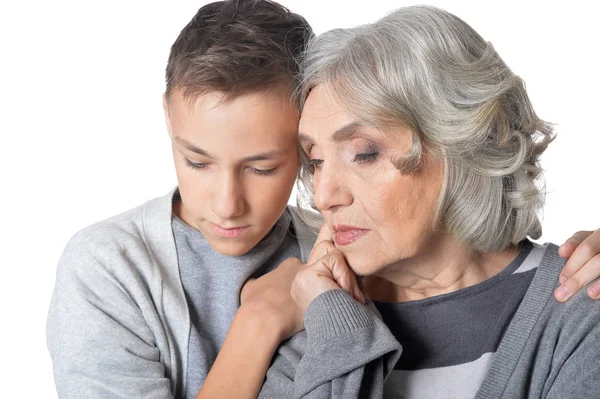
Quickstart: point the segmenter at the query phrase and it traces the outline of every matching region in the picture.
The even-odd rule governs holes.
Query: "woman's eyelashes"
[[[380,149],[375,145],[367,145],[365,149],[361,151],[353,151],[349,148],[348,150],[351,162],[361,164],[369,164],[377,161],[380,155]],[[304,148],[304,154],[306,162],[306,167],[309,172],[314,174],[324,162],[324,159],[311,156],[311,152],[313,152],[313,144]]]
[[[379,155],[379,151],[370,151],[372,152],[360,153],[356,154],[354,157],[353,162],[364,163],[368,163],[373,162],[377,159]]]
[[[310,173],[314,174],[317,169],[322,165],[323,161],[324,160],[318,159],[309,159],[306,166],[308,170]]]
[[[251,167],[247,167],[247,170],[250,170],[254,174],[258,176],[269,176],[274,174],[277,168],[263,169]],[[208,167],[208,163],[200,162],[193,162],[186,158],[184,158],[185,164],[188,167],[195,170],[204,169]]]

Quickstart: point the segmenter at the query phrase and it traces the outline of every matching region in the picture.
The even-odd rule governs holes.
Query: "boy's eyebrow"
[[[187,149],[200,155],[212,158],[214,158],[214,157],[204,150],[195,146],[184,139],[176,135],[175,140],[175,141],[179,143],[185,147]]]
[[[285,153],[287,153],[287,151],[280,151],[272,150],[274,151],[270,151],[261,153],[251,156],[244,158],[243,160],[247,162],[254,161],[271,160],[277,158],[281,155]]]
[[[269,160],[275,159],[282,155],[287,153],[289,151],[280,151],[274,150],[260,153],[244,158],[243,161],[246,162]],[[215,157],[210,154],[206,151],[202,149],[195,146],[184,139],[176,135],[175,141],[179,143],[189,150],[200,155],[208,157],[215,159]]]

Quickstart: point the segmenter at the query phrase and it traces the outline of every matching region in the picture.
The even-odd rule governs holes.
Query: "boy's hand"
[[[288,258],[274,270],[256,279],[249,279],[242,288],[240,297],[241,307],[247,310],[246,314],[256,318],[258,322],[269,328],[277,328],[279,336],[279,342],[284,341],[303,329],[303,313],[293,300],[290,293],[292,282],[298,272],[306,266],[297,258]]]
[[[600,277],[600,229],[595,231],[580,231],[576,233],[563,244],[559,249],[559,255],[565,258],[569,258],[562,271],[560,277],[561,286],[556,290],[555,295],[558,300],[562,302],[567,300],[584,286],[590,282]],[[600,299],[600,281],[597,282],[588,287],[587,294],[593,299]]]

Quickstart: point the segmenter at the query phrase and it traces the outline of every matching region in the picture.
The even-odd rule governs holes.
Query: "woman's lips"
[[[333,227],[334,232],[335,230],[334,240],[336,244],[342,246],[351,244],[355,242],[367,234],[370,230],[366,229],[362,229],[357,227],[351,226],[338,225]]]
[[[228,238],[237,238],[244,234],[249,228],[249,226],[236,227],[232,228],[225,228],[213,223],[209,223],[212,229],[215,234],[221,237]]]

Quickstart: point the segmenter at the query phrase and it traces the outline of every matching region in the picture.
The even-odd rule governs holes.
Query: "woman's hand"
[[[342,288],[355,298],[359,302],[365,303],[365,299],[360,289],[357,278],[353,271],[349,267],[343,255],[334,245],[330,238],[330,234],[327,226],[323,226],[311,253],[308,260],[308,266],[299,271],[294,280],[291,289],[291,294],[294,300],[301,310],[303,314],[314,299],[325,291]]]
[[[567,300],[584,286],[590,282],[600,277],[600,229],[595,231],[581,231],[576,233],[563,244],[559,249],[559,255],[565,258],[569,258],[561,273],[560,280],[561,285],[555,292],[555,296],[559,301],[563,302]],[[600,281],[598,281],[587,288],[587,293],[593,299],[600,299]]]
[[[303,313],[292,298],[290,292],[292,282],[299,271],[306,266],[297,258],[288,258],[274,270],[256,279],[249,279],[242,288],[240,298],[241,306],[240,313],[256,318],[270,328],[275,328],[279,337],[279,342],[284,341],[303,329]]]

